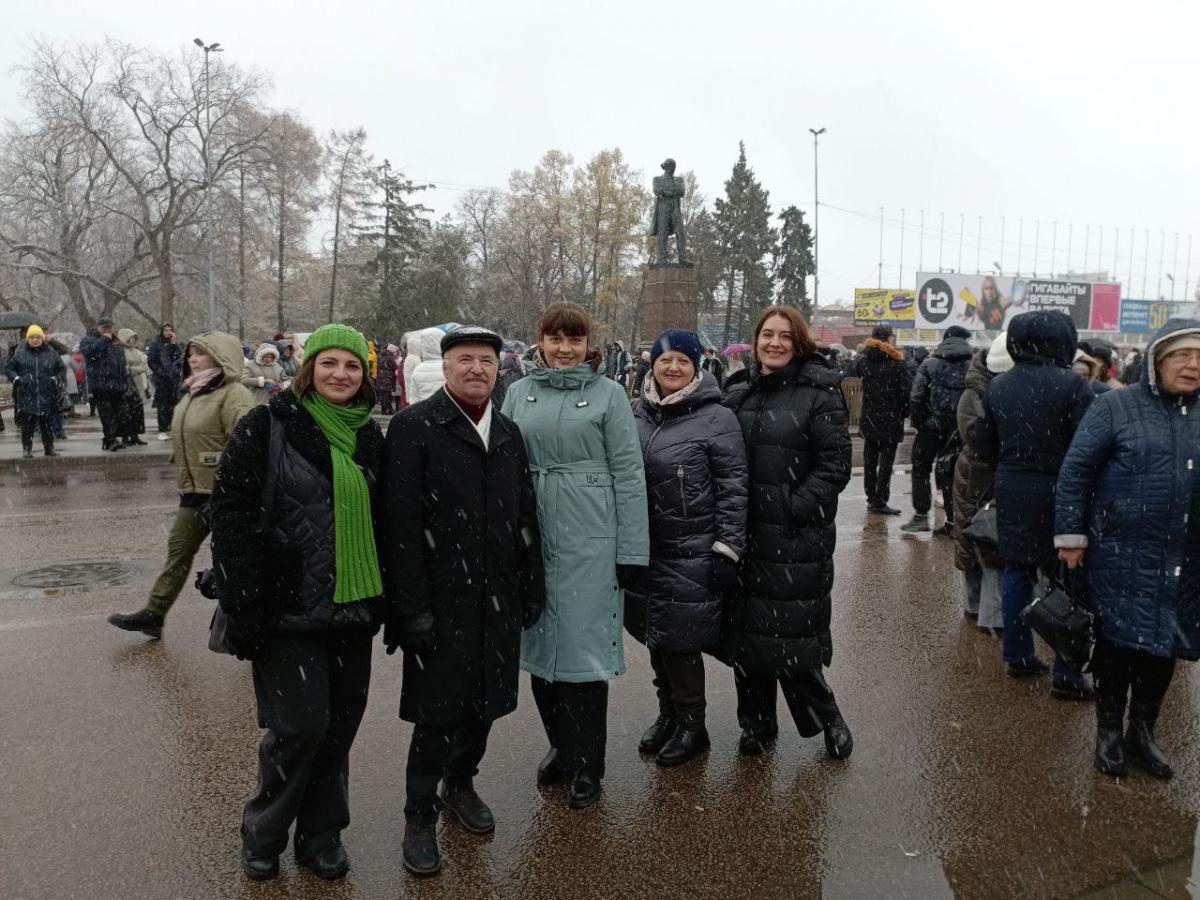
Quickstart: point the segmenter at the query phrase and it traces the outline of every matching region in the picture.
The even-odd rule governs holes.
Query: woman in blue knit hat
[[[643,736],[638,748],[665,767],[683,764],[707,752],[711,743],[705,725],[704,650],[715,650],[719,644],[724,590],[736,582],[737,564],[745,550],[749,482],[745,446],[737,417],[722,405],[721,390],[714,376],[701,369],[701,343],[696,333],[671,329],[658,336],[651,352],[652,367],[633,406],[644,460],[649,509],[650,565],[644,577],[638,578],[625,592],[625,628],[649,649],[660,713]]]
[[[242,825],[242,869],[254,881],[274,878],[293,823],[295,855],[300,864],[326,880],[340,879],[350,866],[340,833],[349,824],[348,756],[367,703],[373,637],[385,615],[375,535],[383,445],[382,433],[369,415],[376,398],[367,372],[369,351],[364,336],[349,326],[333,324],[320,327],[306,341],[304,362],[289,389],[248,413],[238,424],[222,456],[210,505],[213,562],[221,608],[230,619],[229,644],[237,657],[252,660],[259,723],[268,730],[261,741],[257,790],[245,807]]]

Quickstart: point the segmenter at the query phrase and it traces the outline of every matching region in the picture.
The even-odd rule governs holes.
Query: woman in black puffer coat
[[[851,447],[847,414],[837,372],[817,352],[802,314],[786,305],[767,308],[754,331],[754,366],[730,380],[725,405],[737,414],[746,443],[750,472],[749,542],[723,629],[722,655],[735,669],[739,721],[743,730],[739,750],[746,755],[760,753],[776,734],[776,684],[780,685],[801,735],[812,736],[824,731],[827,751],[833,758],[846,758],[852,750],[852,738],[821,670],[833,659],[830,626],[837,499],[851,477]]]
[[[650,526],[650,566],[625,593],[625,624],[628,631],[649,648],[661,713],[639,742],[642,752],[655,753],[658,764],[669,767],[690,761],[710,748],[705,724],[704,673],[701,651],[717,649],[722,615],[722,591],[736,580],[736,565],[745,549],[748,480],[745,448],[737,418],[721,404],[721,391],[714,377],[700,369],[701,345],[697,334],[670,329],[659,336],[652,352],[652,366],[634,410],[645,464]]]

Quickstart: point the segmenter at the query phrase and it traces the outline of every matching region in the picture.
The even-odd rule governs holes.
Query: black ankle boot
[[[537,769],[537,783],[542,786],[556,783],[564,779],[568,773],[558,765],[559,756],[556,748],[551,747],[546,754]]]
[[[243,847],[240,857],[241,866],[245,875],[252,880],[259,881],[271,880],[279,875],[279,861],[278,856],[261,854]]]
[[[436,836],[435,824],[406,823],[402,845],[404,867],[414,875],[425,876],[436,874],[443,867]]]
[[[597,771],[590,769],[585,769],[573,774],[568,791],[568,802],[570,807],[574,809],[584,809],[594,804],[599,799],[601,790],[601,777]]]
[[[763,731],[748,729],[743,729],[738,745],[739,754],[748,756],[761,755],[774,741],[777,735],[776,730]]]
[[[1173,775],[1173,771],[1164,753],[1154,740],[1152,722],[1146,719],[1131,717],[1125,739],[1126,745],[1133,762],[1149,774],[1157,778],[1170,779]]]
[[[472,782],[462,782],[446,781],[439,796],[441,807],[453,814],[468,831],[477,834],[491,833],[495,827],[494,817],[490,809],[474,790]]]
[[[639,751],[648,754],[656,754],[670,738],[677,728],[677,721],[673,718],[661,713],[643,734],[639,743]]]
[[[303,859],[298,860],[299,864],[308,869],[324,880],[335,881],[345,877],[350,867],[348,856],[343,845],[340,842],[325,850]]]
[[[679,726],[657,752],[656,761],[659,766],[666,767],[678,766],[691,761],[708,752],[711,745],[709,735],[703,723],[687,723]]]
[[[1124,777],[1128,771],[1126,749],[1121,730],[1120,723],[1113,725],[1104,725],[1098,724],[1095,751],[1095,767],[1100,773],[1115,777]]]
[[[142,609],[134,613],[128,614],[113,614],[108,617],[107,621],[114,626],[127,631],[140,632],[154,638],[161,638],[164,621],[163,617],[146,609]]]
[[[847,724],[838,712],[825,724],[824,739],[827,752],[830,758],[843,760],[849,758],[853,749],[853,739]]]

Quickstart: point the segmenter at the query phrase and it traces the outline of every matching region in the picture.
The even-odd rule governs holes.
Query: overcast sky
[[[1017,233],[1023,218],[1021,271],[1033,268],[1035,220],[1041,219],[1038,271],[1050,269],[1052,221],[1058,220],[1057,270],[1113,269],[1115,228],[1121,229],[1116,275],[1133,297],[1157,295],[1161,271],[1177,275],[1176,298],[1200,276],[1200,243],[1185,274],[1189,234],[1200,236],[1200,116],[1196,102],[1200,4],[1178,0],[1125,2],[1058,0],[851,2],[539,2],[256,2],[155,3],[136,0],[0,0],[0,113],[19,116],[19,84],[10,69],[25,56],[32,36],[80,42],[109,36],[166,52],[182,52],[196,36],[223,43],[230,60],[272,76],[274,106],[296,110],[319,131],[365,125],[376,157],[387,156],[413,177],[455,185],[504,186],[513,168],[531,168],[547,148],[559,148],[580,160],[614,145],[649,179],[667,154],[696,172],[710,200],[721,192],[742,141],[775,211],[794,202],[811,214],[813,199],[813,128],[827,127],[820,144],[821,300],[852,297],[854,287],[874,287],[878,279],[880,206],[885,211],[883,284],[912,289],[918,264],[937,270],[940,212],[946,214],[942,266],[959,267],[959,215],[966,217],[962,269],[1000,262],[1009,275],[1018,267]],[[458,194],[448,185],[428,198],[439,212],[450,210]],[[902,279],[900,209],[906,209]],[[1151,231],[1149,266],[1144,265],[1146,228]],[[1074,223],[1069,261],[1067,223]],[[925,209],[923,248],[918,223]]]

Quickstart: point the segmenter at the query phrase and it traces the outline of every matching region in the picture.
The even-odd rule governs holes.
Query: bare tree
[[[348,132],[331,131],[325,147],[326,175],[329,185],[328,204],[334,214],[334,225],[332,237],[332,263],[328,307],[328,321],[335,321],[339,252],[344,240],[352,231],[364,207],[370,201],[371,187],[370,171],[373,164],[372,158],[365,150],[367,135],[365,129],[360,127]]]

